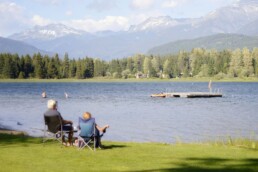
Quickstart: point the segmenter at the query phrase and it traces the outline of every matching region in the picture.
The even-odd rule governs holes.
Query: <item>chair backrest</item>
[[[78,134],[82,137],[92,137],[95,133],[95,118],[91,118],[87,120],[85,120],[81,118],[79,118],[79,120],[80,134]]]
[[[46,126],[47,124],[48,131],[52,132],[53,133],[58,133],[56,132],[60,131],[62,124],[62,122],[59,116],[55,115],[57,116],[44,116],[45,124]]]

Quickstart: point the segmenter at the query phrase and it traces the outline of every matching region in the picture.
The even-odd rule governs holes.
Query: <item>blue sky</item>
[[[8,36],[11,34],[29,29],[36,25],[46,25],[52,23],[61,23],[77,29],[93,32],[104,30],[111,30],[116,31],[129,29],[130,25],[138,24],[150,17],[165,16],[169,16],[173,18],[195,18],[203,16],[212,11],[218,8],[237,2],[237,0],[0,0],[0,36]]]

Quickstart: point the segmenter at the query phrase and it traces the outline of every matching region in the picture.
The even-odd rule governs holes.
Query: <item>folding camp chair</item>
[[[66,136],[64,135],[67,133],[69,133],[69,131],[63,131],[62,127],[62,121],[60,117],[58,116],[44,116],[45,125],[44,128],[44,132],[43,143],[47,141],[48,140],[52,139],[59,141],[61,144],[62,142],[62,138]]]
[[[90,150],[93,150],[95,151],[96,143],[97,140],[99,136],[96,135],[95,118],[91,118],[87,120],[85,120],[81,118],[79,118],[79,124],[80,134],[78,136],[78,147],[80,150],[87,146]],[[92,148],[89,144],[93,142],[93,149]]]

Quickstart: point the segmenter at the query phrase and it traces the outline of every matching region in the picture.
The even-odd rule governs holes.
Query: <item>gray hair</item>
[[[49,101],[48,99],[47,107],[50,109],[52,109],[57,106],[57,101],[52,99],[50,99]]]

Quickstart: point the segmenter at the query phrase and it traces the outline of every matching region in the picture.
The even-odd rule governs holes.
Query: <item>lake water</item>
[[[72,120],[76,126],[78,118],[83,112],[88,111],[96,118],[98,126],[107,124],[111,125],[103,139],[115,141],[154,142],[164,142],[173,143],[179,140],[186,142],[192,142],[201,141],[209,139],[217,140],[220,136],[245,137],[254,137],[258,132],[258,83],[223,83],[217,82],[212,84],[214,91],[219,89],[223,94],[223,98],[199,98],[195,99],[181,98],[151,98],[150,94],[171,91],[177,92],[208,91],[208,83],[202,82],[146,82],[142,83],[0,83],[0,125],[9,127],[15,129],[27,131],[30,135],[37,136],[42,136],[42,131],[33,128],[44,129],[43,114],[47,109],[47,100],[51,98],[56,99],[59,105],[58,109],[61,113],[63,118]],[[45,99],[41,98],[41,93],[44,89],[49,97]],[[68,92],[70,98],[66,99],[63,92]],[[17,125],[18,122],[23,125]]]

